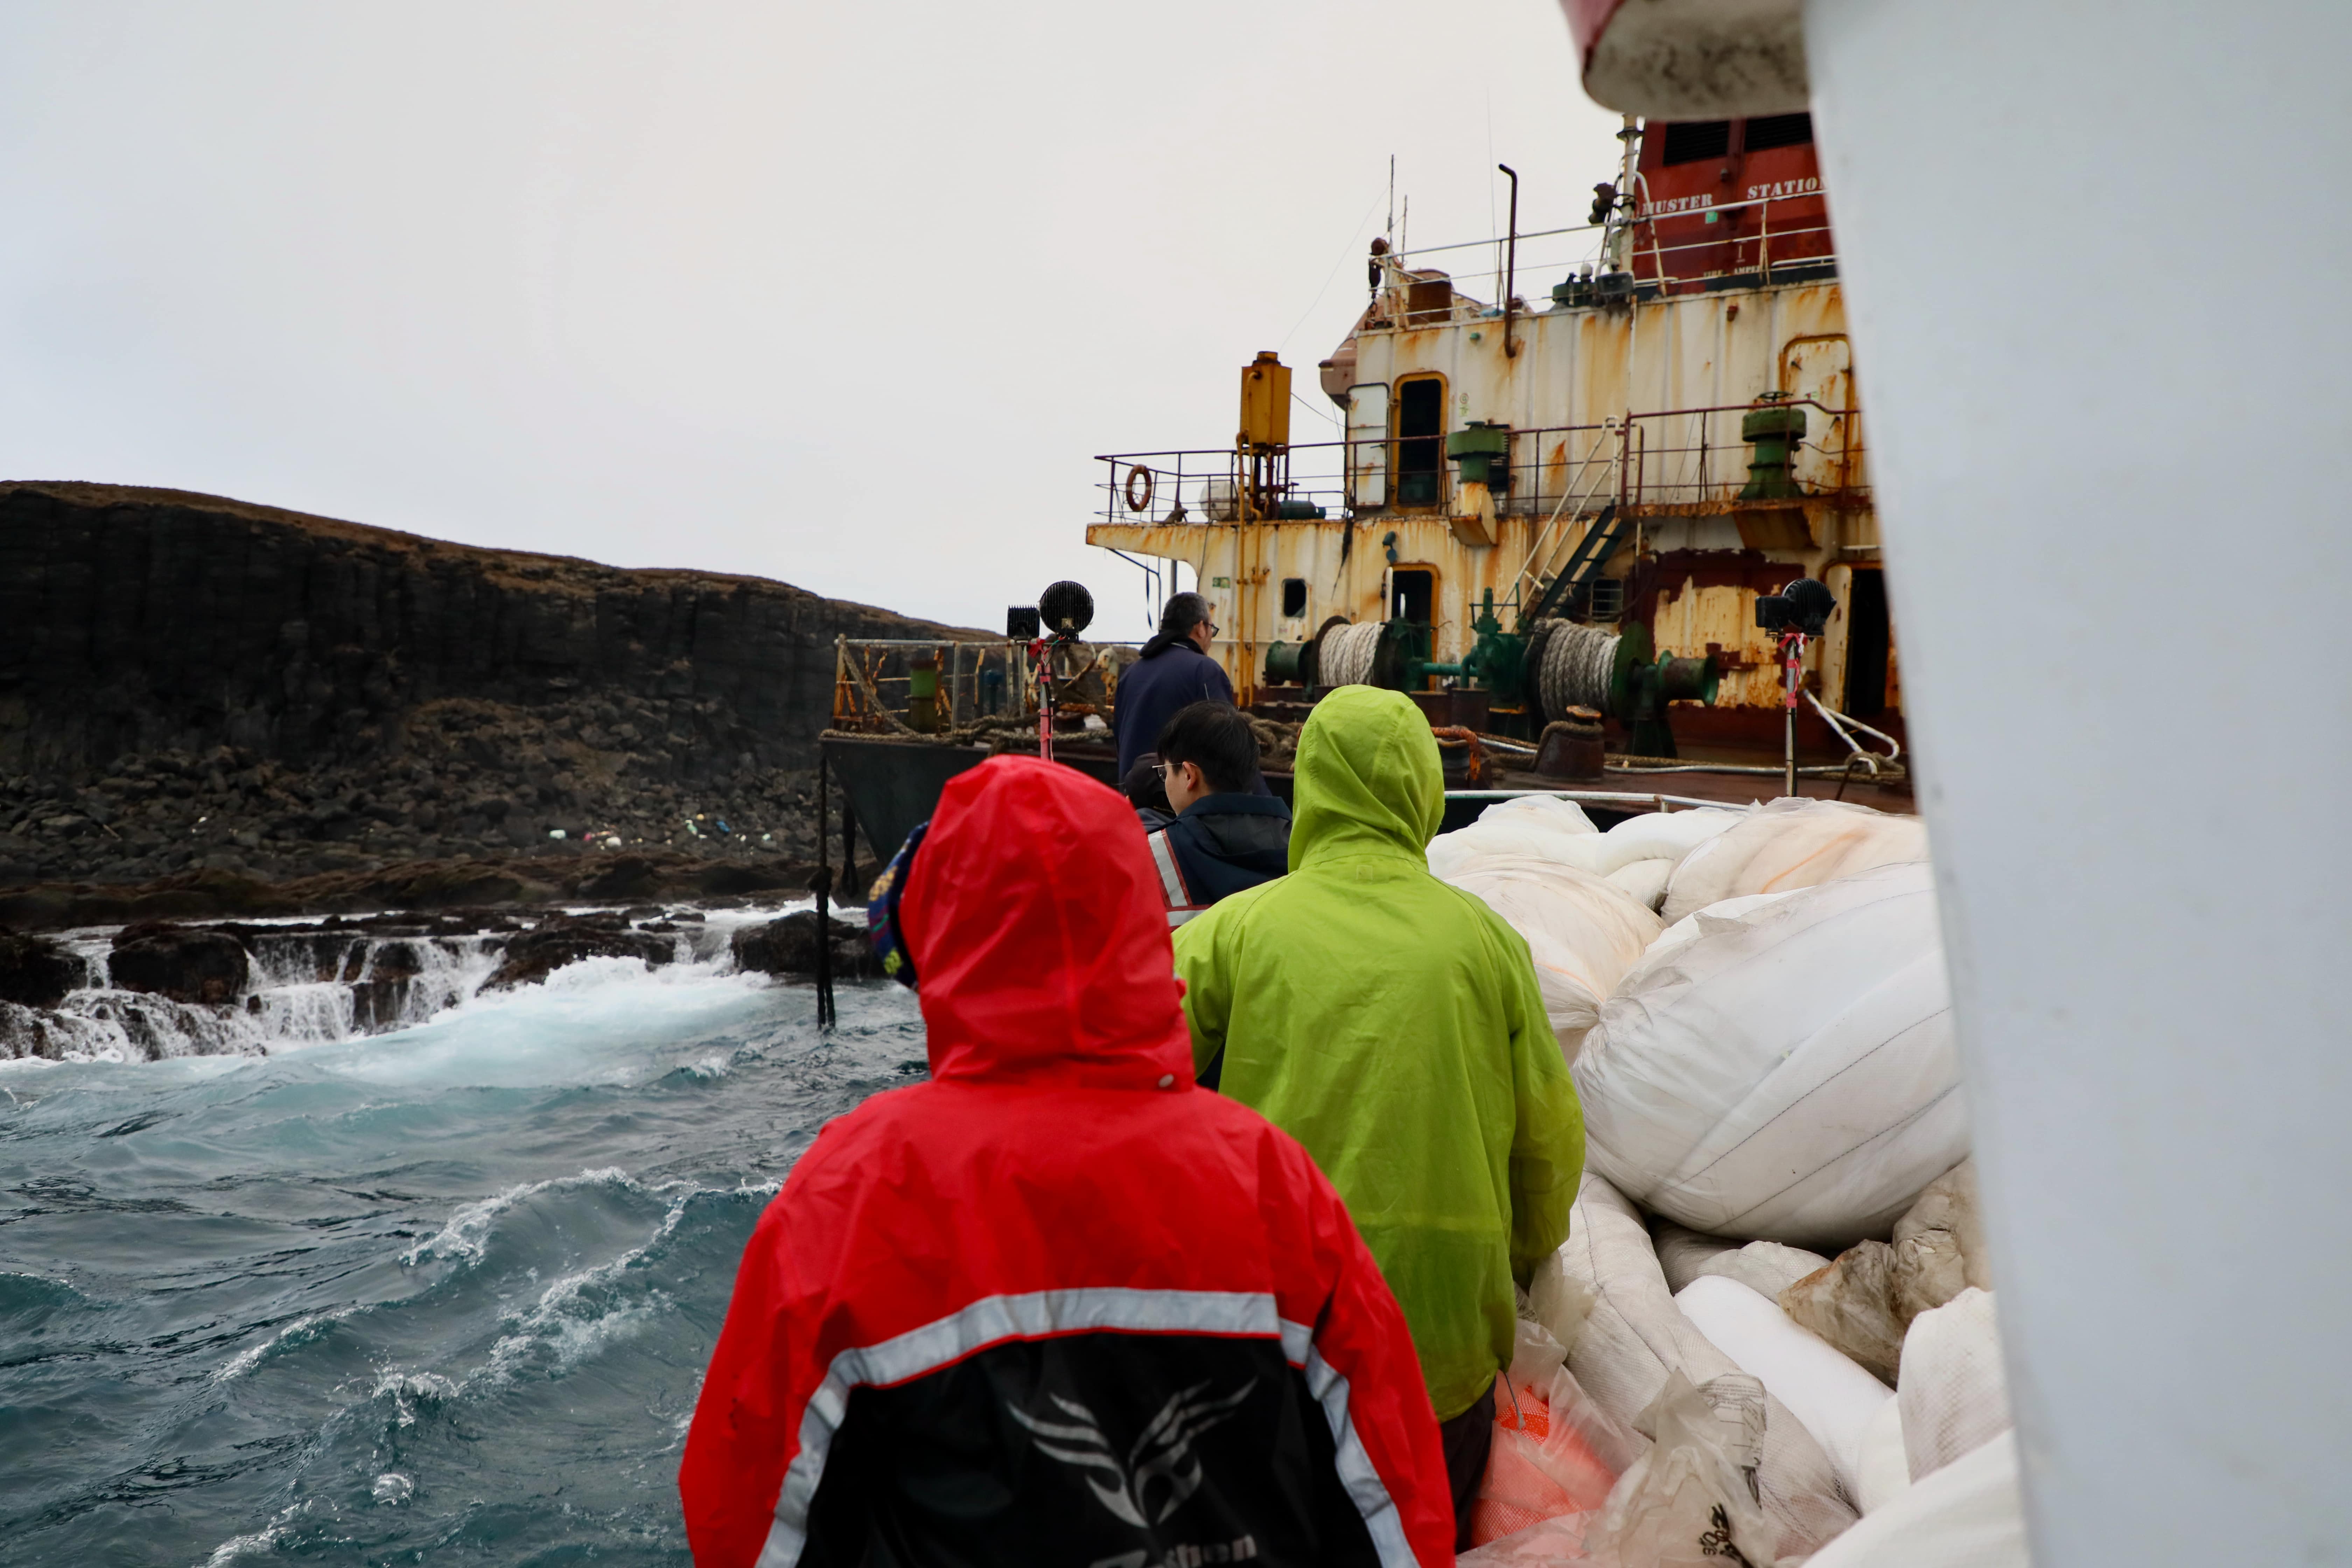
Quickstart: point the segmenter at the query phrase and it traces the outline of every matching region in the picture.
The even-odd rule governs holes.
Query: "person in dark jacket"
[[[1159,734],[1157,744],[1165,795],[1176,816],[1147,838],[1160,877],[1171,927],[1179,926],[1219,900],[1286,873],[1291,817],[1287,806],[1262,788],[1256,740],[1247,719],[1230,705],[1203,700],[1178,710]]]
[[[1203,700],[1233,704],[1234,692],[1223,668],[1208,653],[1217,631],[1209,600],[1196,592],[1173,595],[1163,608],[1160,630],[1140,650],[1139,659],[1119,676],[1112,718],[1118,752],[1118,775],[1123,779],[1140,755],[1151,751],[1161,729],[1179,709]]]
[[[877,1095],[827,1124],[794,1165],[749,1240],[687,1441],[680,1483],[688,1538],[698,1568],[816,1568],[874,1563],[1071,1568],[1099,1564],[1452,1564],[1453,1521],[1437,1427],[1403,1315],[1339,1199],[1301,1146],[1254,1110],[1197,1087],[1156,879],[1129,806],[1113,791],[1054,763],[1000,756],[950,780],[925,835],[885,873],[880,907],[897,975],[918,984],[930,1079]]]

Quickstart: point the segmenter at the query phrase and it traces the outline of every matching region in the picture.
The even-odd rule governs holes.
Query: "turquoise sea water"
[[[249,1058],[192,1057],[151,1063],[0,1063],[0,1563],[686,1563],[674,1477],[698,1384],[751,1224],[824,1120],[923,1071],[921,1027],[911,994],[887,984],[843,988],[838,1031],[819,1038],[811,991],[683,963],[648,973],[634,961],[594,961],[560,972],[546,986],[477,1000],[402,1033]]]

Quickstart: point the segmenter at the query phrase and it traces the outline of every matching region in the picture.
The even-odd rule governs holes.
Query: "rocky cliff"
[[[835,637],[981,637],[761,579],[681,571],[614,569],[583,561],[471,547],[203,495],[77,483],[0,483],[0,886],[63,879],[120,883],[201,869],[278,879],[490,850],[577,854],[580,839],[741,855],[804,856],[814,741],[830,708]]]

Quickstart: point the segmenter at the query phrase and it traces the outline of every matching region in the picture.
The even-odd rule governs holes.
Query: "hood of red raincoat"
[[[932,1077],[939,1080],[1045,1081],[1104,1088],[1181,1089],[1192,1083],[1189,1031],[1182,1015],[1162,896],[1138,818],[1122,795],[1066,767],[1032,758],[998,757],[950,780],[911,867],[900,905],[900,926],[916,965]]]

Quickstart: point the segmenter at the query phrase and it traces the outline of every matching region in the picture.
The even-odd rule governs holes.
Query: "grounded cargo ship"
[[[1589,225],[1409,251],[1372,241],[1365,310],[1317,375],[1345,438],[1292,441],[1293,371],[1265,353],[1242,370],[1239,427],[1230,447],[1105,454],[1092,542],[1145,567],[1159,595],[1194,586],[1214,604],[1220,657],[1244,705],[1269,719],[1298,719],[1330,687],[1362,680],[1412,692],[1448,740],[1451,782],[1494,786],[1612,785],[1672,767],[1675,789],[1723,801],[1778,792],[1787,742],[1808,768],[1797,790],[1910,810],[1900,679],[1834,245],[1808,115],[1625,125],[1620,179],[1597,189]],[[937,731],[1034,703],[1021,647],[895,650],[845,647],[836,731]],[[904,734],[887,759],[843,738],[832,747],[869,825],[908,823],[963,757],[912,758]],[[1796,645],[1773,620],[1795,578],[1825,587],[1813,635]],[[1116,691],[1116,650],[1096,660],[1102,684],[1064,721],[1073,730]],[[1078,734],[1064,760],[1108,768]],[[918,721],[890,711],[894,679]],[[1456,276],[1460,257],[1491,269]]]

